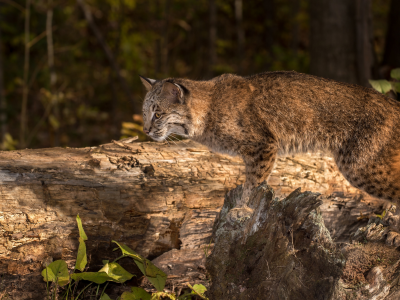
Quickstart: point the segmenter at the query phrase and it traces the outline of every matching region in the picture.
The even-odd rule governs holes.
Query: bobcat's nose
[[[143,130],[145,134],[149,134],[149,130],[147,129],[145,129]]]

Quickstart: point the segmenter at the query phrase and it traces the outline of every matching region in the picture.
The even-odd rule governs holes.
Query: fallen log
[[[170,276],[171,287],[175,287],[187,281],[193,283],[204,280],[204,247],[209,245],[214,220],[223,204],[225,193],[244,181],[244,167],[240,159],[216,154],[191,141],[179,142],[175,145],[160,143],[126,143],[122,141],[96,147],[73,149],[59,148],[0,152],[0,293],[5,289],[12,299],[42,299],[45,286],[39,274],[45,262],[58,259],[66,260],[72,269],[76,257],[78,232],[74,218],[79,214],[89,238],[87,242],[90,270],[99,270],[102,259],[114,259],[112,240],[123,242],[139,253],[158,262]],[[284,197],[297,187],[321,193],[323,197],[322,211],[327,226],[336,239],[345,239],[360,226],[367,224],[369,215],[381,213],[388,203],[371,198],[350,186],[337,170],[331,158],[321,154],[307,155],[279,159],[269,181],[279,197]],[[140,275],[133,265],[127,270]],[[190,266],[184,264],[190,260]]]

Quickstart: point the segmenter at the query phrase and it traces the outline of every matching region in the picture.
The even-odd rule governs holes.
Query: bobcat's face
[[[189,111],[185,102],[184,88],[174,83],[166,81],[157,82],[154,80],[140,77],[148,92],[144,100],[143,109],[144,132],[156,141],[163,141],[171,134],[177,134],[185,137],[189,137],[190,122]]]

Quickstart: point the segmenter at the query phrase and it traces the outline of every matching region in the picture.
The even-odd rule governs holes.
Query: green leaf
[[[103,265],[107,265],[105,264],[109,263],[109,260],[102,260]]]
[[[105,265],[98,271],[101,272],[105,272],[109,277],[113,278],[114,281],[122,283],[132,278],[133,274],[130,273],[117,263],[116,262],[112,262]]]
[[[196,284],[191,288],[193,289],[192,293],[196,293],[201,295],[204,296],[204,294],[207,290],[205,286],[200,284]]]
[[[196,284],[193,286],[192,286],[189,284],[187,284],[189,288],[193,289],[192,290],[192,294],[198,295],[199,296],[203,299],[209,299],[203,294],[207,291],[206,287],[200,284]]]
[[[84,270],[87,263],[86,245],[82,237],[79,237],[79,245],[75,269],[82,271]]]
[[[101,297],[100,300],[112,300],[108,295],[104,293]]]
[[[71,278],[76,281],[81,280],[85,280],[93,282],[97,284],[101,284],[107,281],[116,281],[111,277],[107,275],[109,274],[102,272],[84,272],[80,273],[75,273],[71,275]]]
[[[132,292],[124,292],[121,296],[121,300],[149,300],[151,299],[151,295],[143,289],[138,287],[133,287],[131,288]]]
[[[119,244],[117,241],[112,241],[118,245],[124,255],[128,256],[134,259],[135,262],[141,271],[152,284],[158,291],[162,291],[164,289],[167,277],[167,276],[163,271],[158,268],[149,260],[144,258],[135,252],[127,246],[123,244]]]
[[[80,220],[79,213],[76,218],[77,223],[79,231],[79,235],[85,242],[88,239],[86,234],[83,228],[81,218]]]
[[[44,281],[48,281],[57,282],[58,286],[63,286],[67,284],[69,281],[69,277],[68,268],[66,262],[62,260],[58,260],[51,263],[43,270],[41,274],[43,277]],[[47,274],[46,272],[47,269]]]
[[[400,80],[400,68],[395,68],[397,69],[392,69],[391,72],[391,77],[397,80]]]
[[[391,90],[392,88],[391,83],[386,80],[369,80],[369,82],[374,89],[381,93],[385,94]]]

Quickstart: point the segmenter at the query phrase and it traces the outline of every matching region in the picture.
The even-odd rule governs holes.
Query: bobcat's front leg
[[[271,145],[270,147],[264,148],[260,150],[252,155],[248,155],[243,157],[245,165],[246,175],[246,182],[244,183],[243,192],[241,199],[236,203],[236,207],[229,212],[230,219],[236,219],[248,218],[252,215],[253,211],[248,205],[249,200],[252,189],[267,180],[273,169],[275,163],[277,151],[275,146]]]

